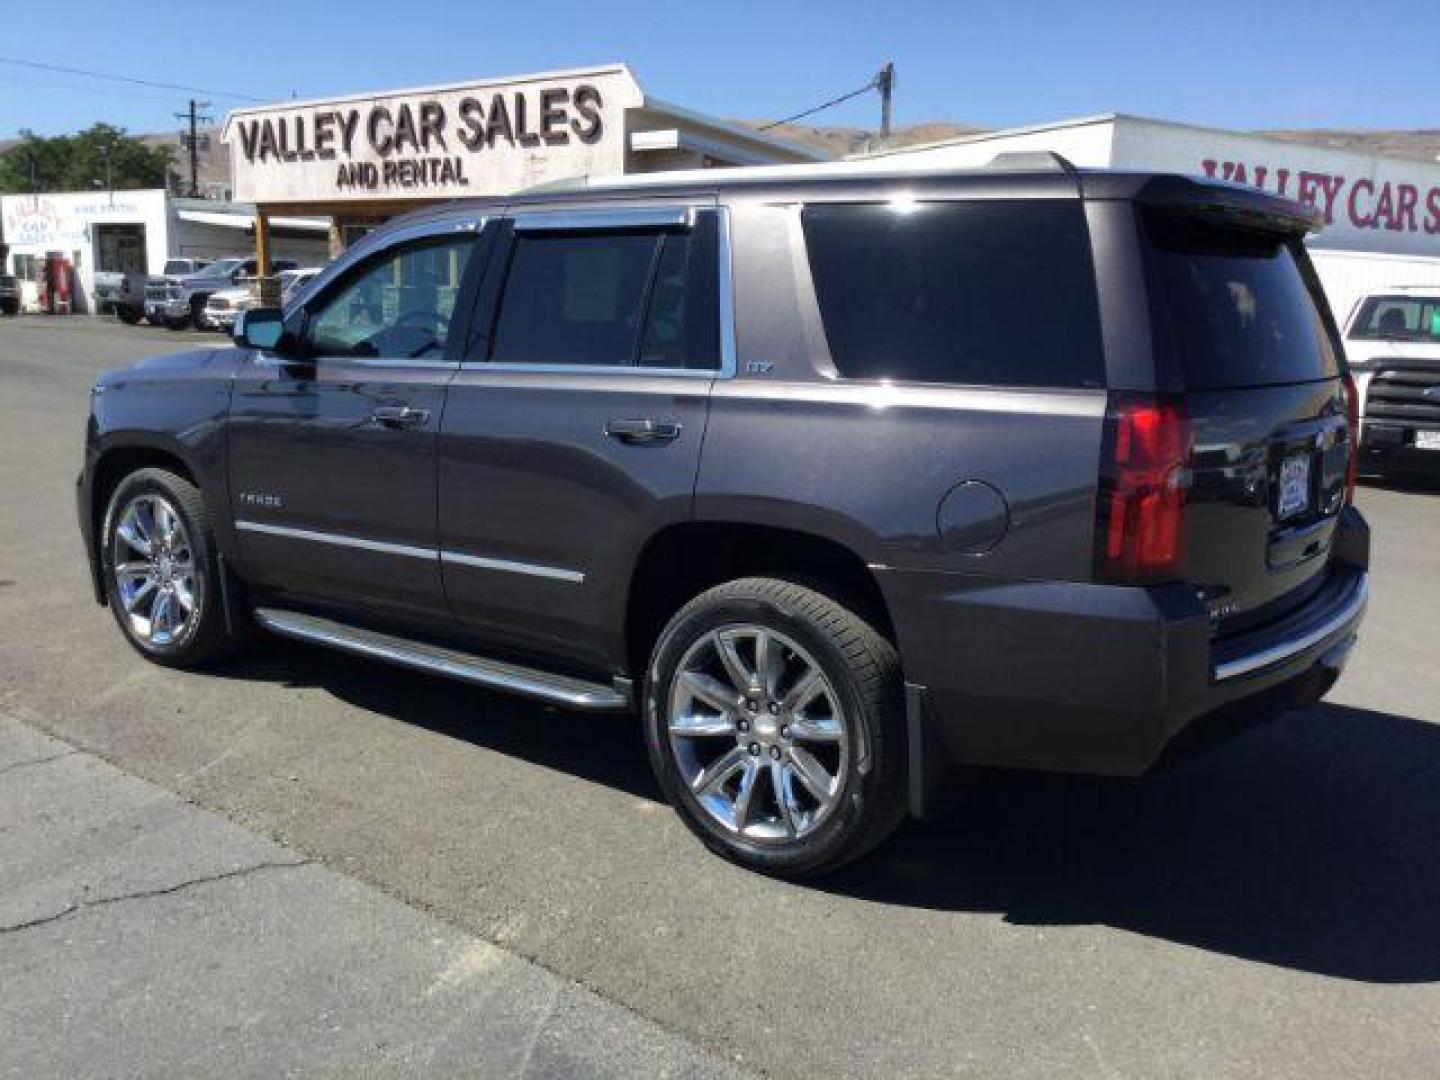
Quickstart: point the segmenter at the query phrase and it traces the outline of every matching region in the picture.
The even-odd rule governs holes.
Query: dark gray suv
[[[687,824],[718,853],[769,873],[814,875],[864,852],[929,803],[949,763],[1132,775],[1148,769],[1173,737],[1241,704],[1255,716],[1314,701],[1331,685],[1354,641],[1366,601],[1368,530],[1353,506],[1354,403],[1335,328],[1300,241],[1315,222],[1300,206],[1249,190],[1168,176],[1078,172],[1058,160],[1022,171],[887,175],[837,169],[736,170],[630,181],[424,210],[367,237],[280,311],[250,311],[232,348],[161,357],[104,376],[95,388],[78,509],[97,596],[140,652],[164,664],[199,666],[232,651],[253,627],[581,710],[638,710],[659,782]]]

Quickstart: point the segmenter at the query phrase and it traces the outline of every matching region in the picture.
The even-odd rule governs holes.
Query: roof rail
[[[1070,160],[1058,153],[1051,151],[1007,151],[996,154],[987,164],[986,168],[998,170],[1060,172],[1078,178],[1078,169]]]

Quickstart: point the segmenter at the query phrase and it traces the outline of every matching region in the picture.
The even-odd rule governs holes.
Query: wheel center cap
[[[755,733],[760,737],[762,741],[772,739],[778,735],[779,723],[777,719],[766,714],[762,714],[755,719],[754,724]]]

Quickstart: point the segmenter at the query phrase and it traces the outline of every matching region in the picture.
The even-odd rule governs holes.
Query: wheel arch
[[[92,582],[97,602],[103,606],[106,602],[104,581],[100,557],[100,548],[104,541],[103,530],[105,512],[115,490],[125,477],[145,468],[159,468],[175,473],[202,490],[199,471],[175,448],[161,443],[147,442],[121,442],[105,446],[95,459],[90,472],[88,507],[90,549],[88,553]]]
[[[804,530],[739,521],[688,521],[670,524],[653,535],[641,550],[631,573],[625,608],[625,640],[629,670],[639,677],[644,671],[654,644],[668,619],[694,596],[715,585],[741,577],[772,576],[808,585],[853,608],[894,645],[896,641],[893,621],[878,582],[866,561],[850,546],[835,539]]]

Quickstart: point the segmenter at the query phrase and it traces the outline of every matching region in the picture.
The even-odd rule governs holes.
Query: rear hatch
[[[1302,243],[1305,219],[1226,212],[1211,207],[1143,209],[1152,302],[1164,384],[1181,387],[1194,441],[1185,521],[1186,575],[1201,596],[1221,637],[1272,620],[1301,605],[1323,585],[1338,515],[1345,504],[1351,437],[1342,382],[1343,360],[1334,325]]]

